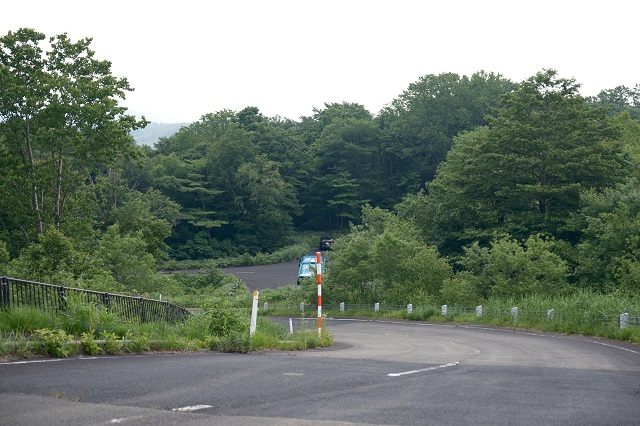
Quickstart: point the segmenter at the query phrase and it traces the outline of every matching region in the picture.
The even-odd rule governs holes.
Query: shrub
[[[63,330],[40,329],[35,331],[35,333],[41,341],[44,352],[57,357],[66,357],[71,353],[75,353],[77,349],[77,346],[72,336],[69,335]]]

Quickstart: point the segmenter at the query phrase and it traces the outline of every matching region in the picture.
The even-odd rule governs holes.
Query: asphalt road
[[[143,425],[305,425],[360,424],[430,425],[459,424],[510,425],[514,424],[581,425],[638,424],[640,420],[640,347],[617,342],[571,336],[551,335],[486,328],[396,321],[367,321],[328,319],[323,323],[334,336],[335,347],[308,351],[241,354],[206,353],[29,360],[0,364],[0,425],[101,425],[120,424]]]
[[[294,261],[290,262],[270,265],[262,265],[224,268],[220,269],[223,273],[234,275],[245,282],[250,292],[276,288],[289,285],[295,285],[298,277],[299,261]]]

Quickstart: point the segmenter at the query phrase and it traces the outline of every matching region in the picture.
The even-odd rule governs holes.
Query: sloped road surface
[[[488,328],[387,321],[366,321],[330,319],[324,322],[334,336],[335,347],[307,351],[240,354],[207,353],[27,360],[0,364],[0,425],[277,425],[333,425],[356,424],[430,425],[463,424],[504,425],[585,425],[638,424],[640,417],[640,348],[634,345],[582,337],[539,334]]]
[[[278,288],[289,285],[295,285],[298,277],[299,261],[291,261],[291,262],[269,265],[262,265],[222,268],[222,273],[233,275],[239,278],[245,282],[247,287],[250,292]]]

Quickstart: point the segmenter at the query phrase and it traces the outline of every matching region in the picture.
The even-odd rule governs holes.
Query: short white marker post
[[[480,304],[479,306],[476,306],[476,316],[478,317],[482,316],[483,312],[483,308]]]
[[[629,314],[627,313],[624,313],[620,314],[620,328],[623,329],[628,328],[629,326]]]
[[[413,310],[413,306],[412,304],[408,304],[407,307],[407,313],[411,314]]]
[[[518,316],[518,307],[513,307],[510,309],[513,319],[513,320],[517,320]]]
[[[289,318],[289,326],[290,334],[294,333],[293,332],[293,325],[292,318]]]
[[[447,314],[447,305],[442,305],[441,308],[441,312],[443,316],[446,316]]]
[[[256,330],[257,321],[258,303],[258,297],[259,293],[258,291],[254,291],[251,319],[250,330],[250,335],[254,334]]]

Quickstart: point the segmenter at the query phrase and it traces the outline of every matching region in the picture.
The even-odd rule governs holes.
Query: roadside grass
[[[251,336],[249,332],[250,324],[250,314],[248,310],[229,307],[200,312],[174,324],[162,322],[140,323],[125,320],[107,312],[102,308],[78,299],[68,299],[66,311],[60,314],[46,313],[30,307],[5,308],[0,310],[0,357],[12,359],[40,356],[66,357],[72,355],[97,355],[176,351],[189,352],[208,350],[245,353],[264,350],[284,350],[288,351],[331,346],[333,342],[332,337],[325,330],[319,337],[317,331],[303,330],[289,334],[281,327],[262,318],[258,322],[256,332]]]
[[[482,315],[476,316],[476,307],[448,307],[446,315],[442,315],[442,306],[414,306],[410,314],[407,309],[407,305],[391,307],[380,306],[378,311],[374,311],[374,305],[360,306],[347,305],[346,311],[341,311],[336,303],[323,305],[323,315],[330,317],[343,317],[377,319],[398,319],[439,323],[474,324],[544,332],[600,337],[640,344],[640,298],[617,293],[604,295],[587,290],[581,290],[567,295],[556,297],[534,295],[519,299],[490,299],[482,302]],[[301,286],[270,290],[260,294],[261,303],[267,302],[268,309],[263,309],[259,312],[261,316],[302,316],[312,318],[316,315],[315,306],[308,303],[311,299],[308,291]],[[629,313],[629,328],[620,328],[620,317],[622,313]],[[302,302],[306,303],[304,312],[299,309]],[[517,307],[517,315],[515,319],[512,310]]]

